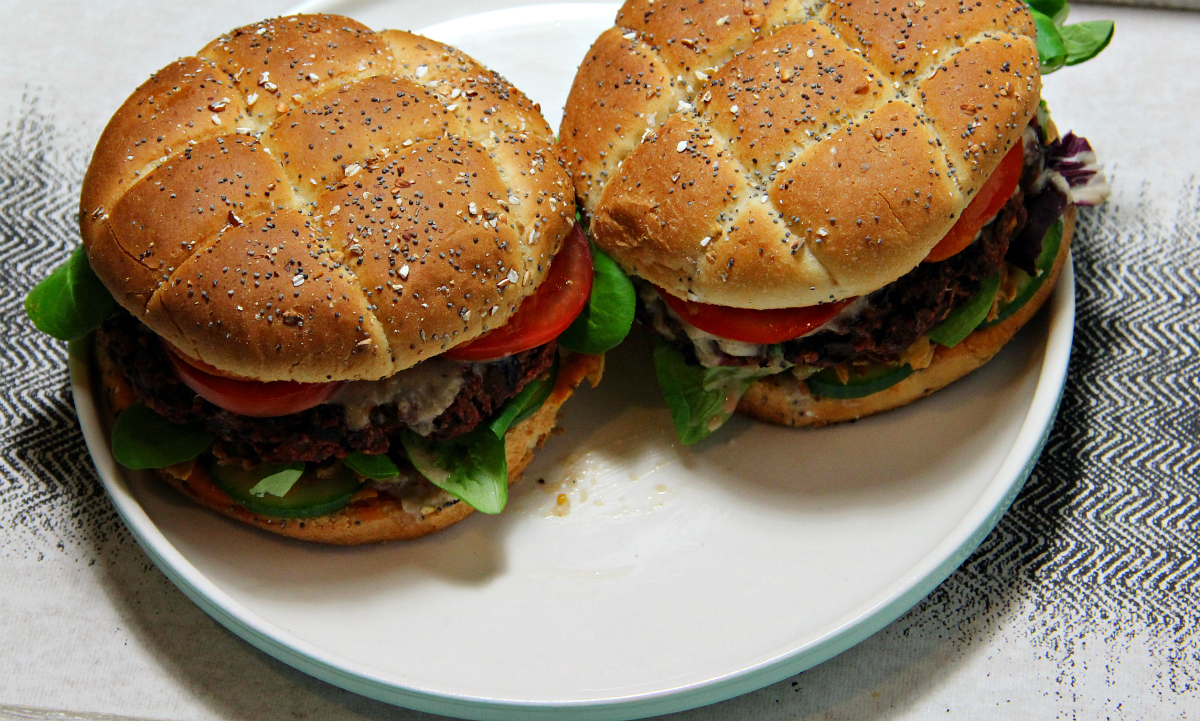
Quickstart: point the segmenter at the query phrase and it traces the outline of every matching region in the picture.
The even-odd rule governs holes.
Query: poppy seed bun
[[[1069,246],[1075,223],[1076,209],[1069,205],[1064,213],[1062,242],[1049,275],[1030,299],[1012,315],[1000,323],[974,331],[954,347],[936,346],[932,361],[928,367],[915,371],[902,381],[882,391],[857,399],[835,399],[814,397],[791,373],[780,373],[753,384],[739,402],[737,411],[760,420],[786,426],[817,426],[857,419],[902,406],[932,393],[967,375],[990,361],[1036,313],[1051,295],[1069,255]]]
[[[910,0],[901,3],[870,0],[798,3],[766,0],[626,0],[612,28],[600,36],[584,60],[568,98],[561,136],[577,195],[589,215],[594,239],[629,271],[679,297],[720,305],[758,309],[805,306],[868,293],[898,278],[917,265],[939,241],[1029,124],[1040,99],[1040,71],[1032,18],[1021,0]]]
[[[80,222],[91,265],[121,305],[185,355],[238,378],[310,382],[382,378],[504,324],[546,275],[550,260],[574,222],[574,200],[549,127],[534,104],[502,78],[453,48],[403,31],[374,32],[353,20],[329,14],[282,17],[240,28],[154,74],[120,107],[101,136],[83,183]]]
[[[380,541],[412,539],[441,530],[467,517],[475,510],[464,502],[453,502],[412,512],[398,499],[385,494],[361,493],[346,507],[336,512],[308,519],[282,519],[255,513],[238,504],[210,481],[201,463],[189,462],[154,471],[157,475],[193,501],[229,517],[272,532],[302,540],[339,545],[354,545]],[[553,391],[540,408],[527,418],[509,429],[505,436],[506,452],[510,485],[517,480],[531,461],[535,452],[555,429],[559,409],[586,377],[594,388],[603,373],[603,355],[563,354]],[[106,406],[111,421],[126,407],[137,400],[132,389],[103,348],[97,345],[96,356]]]

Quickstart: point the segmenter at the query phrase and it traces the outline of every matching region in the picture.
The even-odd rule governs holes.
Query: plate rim
[[[102,482],[123,522],[154,564],[195,604],[239,637],[265,653],[315,678],[369,698],[429,713],[472,719],[570,718],[579,721],[617,721],[682,711],[722,701],[783,680],[825,661],[858,644],[907,612],[955,571],[993,529],[1029,477],[1052,428],[1064,390],[1073,335],[1075,308],[1073,258],[1069,256],[1051,300],[1038,316],[1049,313],[1041,371],[1023,422],[993,479],[950,532],[899,579],[830,626],[821,636],[772,658],[698,683],[597,701],[561,702],[531,702],[470,696],[396,684],[347,659],[320,649],[247,609],[202,574],[163,534],[138,502],[123,471],[117,468],[109,450],[106,427],[96,400],[91,338],[70,343],[68,358],[71,386],[84,437]],[[459,23],[503,21],[506,15],[553,7],[561,11],[582,7],[592,14],[616,4],[567,2],[503,8],[444,21],[420,30],[439,34]],[[308,6],[337,4],[317,0]]]
[[[72,391],[85,440],[102,482],[123,522],[154,564],[194,603],[232,632],[260,650],[313,677],[367,697],[416,710],[460,718],[512,720],[569,716],[579,721],[617,721],[682,711],[726,700],[783,680],[825,661],[858,644],[901,616],[939,585],[973,552],[1005,513],[1031,473],[1052,428],[1065,385],[1074,327],[1075,299],[1073,260],[1069,256],[1047,309],[1050,315],[1041,371],[1025,417],[1009,451],[993,479],[953,530],[896,582],[812,642],[768,660],[704,682],[599,701],[563,702],[529,702],[467,696],[393,684],[352,661],[319,649],[242,606],[194,567],[157,527],[139,503],[108,449],[107,434],[93,385],[92,343],[87,339],[70,343],[68,358]]]

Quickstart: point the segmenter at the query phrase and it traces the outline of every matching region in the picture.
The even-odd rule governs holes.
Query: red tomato
[[[986,222],[995,217],[1008,201],[1017,187],[1023,168],[1023,143],[1019,140],[1001,161],[996,169],[962,213],[954,226],[930,252],[923,262],[936,262],[948,259],[970,245]]]
[[[835,316],[855,298],[850,298],[835,302],[805,307],[757,310],[707,304],[680,299],[656,287],[660,296],[680,317],[701,330],[725,339],[760,344],[779,343],[799,337],[824,324]]]
[[[499,358],[542,345],[559,336],[581,312],[587,302],[592,287],[592,263],[589,243],[581,227],[576,224],[553,259],[547,276],[532,295],[524,299],[517,311],[504,326],[490,330],[477,338],[444,353],[445,357],[465,361],[485,361]]]
[[[201,397],[230,412],[251,417],[271,417],[288,415],[308,409],[325,402],[344,384],[340,381],[325,383],[303,383],[287,381],[266,382],[226,378],[196,367],[193,361],[185,360],[164,342],[164,349],[179,379]]]

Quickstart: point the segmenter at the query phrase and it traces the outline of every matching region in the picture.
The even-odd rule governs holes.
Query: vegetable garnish
[[[887,389],[903,380],[913,373],[913,368],[907,364],[896,366],[880,364],[870,366],[849,368],[845,380],[840,377],[836,368],[827,368],[809,377],[806,381],[810,391],[815,396],[824,398],[845,399],[861,398]]]
[[[112,431],[111,446],[114,459],[126,467],[136,470],[162,468],[195,459],[213,443],[215,436],[207,432],[198,423],[174,424],[140,402],[125,408],[117,418]]]
[[[986,318],[993,305],[1000,283],[1000,274],[996,273],[982,281],[979,292],[965,304],[955,309],[937,326],[929,332],[929,339],[945,347],[954,347],[974,331]]]
[[[497,437],[502,437],[510,427],[524,420],[537,411],[548,398],[553,390],[559,367],[559,359],[556,357],[546,376],[530,382],[516,395],[506,402],[488,426]]]
[[[223,462],[209,455],[203,464],[211,482],[239,504],[251,511],[267,516],[289,518],[308,518],[332,513],[346,506],[361,487],[358,475],[337,463],[320,467],[307,466],[301,462],[281,465],[263,464],[247,467],[239,460]]]
[[[557,377],[558,368],[557,361],[547,375],[530,382],[515,396],[507,402],[493,420],[460,437],[446,441],[436,441],[419,436],[408,429],[402,430],[401,439],[409,459],[418,472],[432,483],[481,512],[491,514],[500,513],[508,501],[508,472],[504,436],[509,428],[534,413],[551,394]]]
[[[1064,0],[1027,0],[1037,31],[1037,42],[1042,74],[1049,74],[1065,66],[1080,64],[1098,55],[1110,42],[1114,33],[1114,22],[1109,20],[1093,21],[1065,25],[1071,6]]]
[[[508,494],[508,478],[504,439],[498,437],[488,428],[482,426],[469,433],[451,441],[435,441],[421,437],[406,428],[400,436],[412,465],[430,482],[483,513],[493,514],[501,512],[506,505]]]
[[[163,346],[169,361],[178,378],[196,394],[223,409],[237,414],[252,417],[276,417],[298,413],[326,402],[344,385],[341,381],[325,383],[302,383],[290,381],[260,381],[233,379],[214,374],[198,367],[195,362],[184,358],[164,342]]]
[[[24,305],[28,316],[39,330],[60,340],[72,341],[79,340],[100,326],[116,305],[115,300],[92,270],[83,246],[78,246],[64,263],[53,270],[51,274],[35,286],[26,297]]]
[[[634,319],[636,304],[636,292],[631,281],[617,263],[606,253],[593,244],[591,248],[593,275],[591,294],[587,304],[567,329],[559,337],[560,344],[567,349],[581,353],[598,354],[614,348],[628,335]]]
[[[341,459],[342,464],[359,475],[376,480],[385,480],[396,478],[400,473],[399,469],[387,454],[370,455],[359,452],[354,452]]]
[[[811,306],[771,309],[753,309],[716,305],[681,299],[655,286],[660,297],[683,320],[701,330],[725,339],[758,344],[774,344],[800,337],[824,324],[833,318],[856,298],[851,298]]]
[[[954,256],[972,243],[984,225],[1001,211],[1015,192],[1023,172],[1023,144],[1019,139],[1001,161],[986,182],[980,188],[948,232],[929,253],[923,262],[939,262]]]
[[[444,355],[455,360],[470,361],[485,361],[497,359],[542,345],[558,337],[575,319],[587,304],[593,280],[592,261],[589,242],[577,223],[563,241],[562,246],[554,257],[546,277],[533,294],[523,300],[516,312],[504,325],[493,329],[468,342],[450,349]]]
[[[1064,224],[1060,217],[1042,239],[1042,249],[1036,261],[1036,275],[1031,276],[1019,268],[1012,271],[1016,276],[1015,282],[1016,294],[1012,299],[999,307],[996,319],[983,321],[979,327],[986,328],[1004,321],[1028,302],[1043,284],[1049,276],[1061,246]]]
[[[278,497],[283,497],[288,493],[303,474],[305,469],[305,463],[298,461],[278,467],[272,467],[269,473],[263,477],[252,487],[247,490],[251,495],[262,497],[269,494]]]
[[[706,438],[725,423],[736,409],[737,403],[754,382],[779,372],[778,368],[763,369],[756,366],[721,366],[709,368],[689,363],[679,351],[665,343],[657,342],[653,357],[657,377],[680,440],[687,445],[692,445]]]

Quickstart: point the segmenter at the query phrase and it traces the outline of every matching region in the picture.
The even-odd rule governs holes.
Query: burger
[[[416,537],[447,527],[475,510],[496,513],[505,505],[507,490],[554,428],[557,411],[584,377],[598,383],[604,350],[620,341],[633,319],[633,286],[589,242],[578,225],[571,184],[540,108],[498,75],[452,47],[403,31],[374,32],[347,17],[297,14],[238,28],[152,75],[117,111],[98,142],[81,189],[81,250],[30,294],[25,305],[38,327],[68,340],[96,331],[97,363],[114,420],[113,457],[130,468],[151,468],[191,499],[236,519],[286,536],[338,545]]]
[[[596,242],[632,276],[638,289],[638,319],[656,336],[655,369],[681,440],[691,444],[709,435],[735,411],[783,426],[812,426],[854,419],[907,404],[962,377],[991,359],[1048,297],[1068,256],[1076,203],[1099,203],[1107,189],[1086,140],[1059,137],[1040,99],[1042,68],[1083,61],[1106,45],[1112,26],[1065,55],[1047,45],[1081,33],[1064,25],[1065,2],[1041,13],[1020,2],[837,0],[800,5],[766,0],[628,0],[585,57],[569,95],[561,136],[579,204]]]

